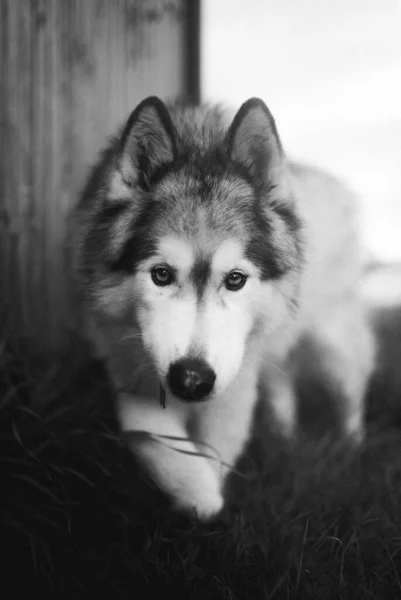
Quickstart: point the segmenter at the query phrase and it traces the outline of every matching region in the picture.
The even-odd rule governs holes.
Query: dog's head
[[[145,100],[133,111],[120,138],[106,153],[88,185],[81,207],[92,205],[92,223],[88,227],[82,255],[92,303],[97,312],[136,328],[147,354],[156,368],[161,382],[176,396],[188,400],[208,398],[225,390],[234,380],[242,364],[247,345],[257,332],[277,329],[287,317],[294,300],[296,274],[300,265],[299,225],[292,199],[285,160],[273,118],[264,103],[258,99],[250,99],[242,105],[229,128],[225,130],[218,110],[169,109],[158,99],[153,97]]]

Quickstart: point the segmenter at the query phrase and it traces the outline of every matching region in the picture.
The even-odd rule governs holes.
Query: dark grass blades
[[[305,431],[298,442],[290,448],[268,432],[267,415],[260,412],[254,443],[238,467],[247,477],[232,476],[229,484],[227,509],[217,522],[202,526],[168,512],[168,503],[137,470],[115,424],[111,392],[101,364],[92,364],[80,371],[64,363],[51,368],[31,362],[3,344],[0,359],[0,553],[0,587],[2,600],[31,597],[35,594],[42,599],[119,598],[270,599],[401,598],[401,376],[397,369],[401,348],[401,314],[386,314],[380,321],[380,330],[386,332],[383,348],[391,360],[381,363],[369,397],[367,442],[358,452],[328,435],[315,439]]]

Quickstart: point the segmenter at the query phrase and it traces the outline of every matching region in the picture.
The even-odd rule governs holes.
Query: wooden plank
[[[65,244],[67,216],[83,185],[90,165],[107,138],[145,95],[156,94],[170,101],[185,96],[185,30],[188,4],[183,0],[40,0],[33,2],[22,0],[1,0],[0,57],[2,64],[0,110],[1,127],[0,152],[1,187],[0,192],[0,307],[11,332],[33,336],[37,340],[55,346],[62,345],[65,332],[74,320],[69,297]]]

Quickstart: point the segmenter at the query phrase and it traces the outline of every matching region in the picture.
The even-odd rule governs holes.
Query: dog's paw
[[[204,522],[212,519],[220,513],[224,505],[224,497],[217,491],[206,490],[202,493],[199,493],[199,496],[183,497],[176,499],[173,503],[173,509],[188,515],[188,517]]]

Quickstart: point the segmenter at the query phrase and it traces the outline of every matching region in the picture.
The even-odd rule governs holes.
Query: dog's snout
[[[170,387],[173,393],[178,397],[188,401],[195,400],[201,400],[207,396],[212,390],[216,379],[216,375],[212,368],[204,361],[197,359],[186,358],[172,364],[169,370],[168,381]]]

